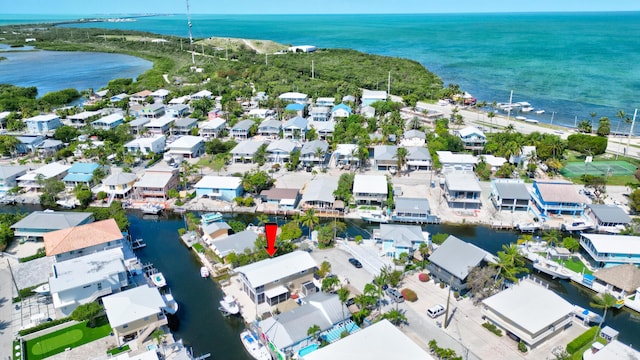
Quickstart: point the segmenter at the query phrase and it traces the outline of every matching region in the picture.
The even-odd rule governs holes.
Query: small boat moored
[[[361,215],[361,219],[364,221],[372,223],[387,223],[389,222],[389,218],[381,212],[371,212],[373,213],[365,214]]]
[[[158,214],[164,210],[164,205],[160,204],[146,203],[147,204],[143,205],[141,209],[144,214],[154,215]]]
[[[534,232],[540,229],[542,226],[541,224],[537,222],[532,222],[534,223],[521,223],[516,225],[516,227],[519,231],[524,232]]]
[[[585,221],[579,220],[581,221],[575,221],[562,224],[562,230],[565,231],[571,232],[576,231],[580,231],[589,230],[593,228],[593,225]]]
[[[210,275],[210,273],[207,267],[206,266],[202,266],[200,269],[200,274],[202,278],[208,278]]]
[[[227,316],[231,315],[235,315],[239,313],[240,313],[240,307],[237,301],[233,296],[229,295],[225,295],[223,299],[219,301],[220,305],[219,310],[223,312],[223,314]]]
[[[205,225],[209,224],[213,222],[219,221],[223,219],[223,214],[219,212],[214,212],[216,213],[207,213],[202,215],[201,218],[202,223]]]
[[[549,275],[554,279],[556,278],[563,279],[567,279],[571,276],[570,272],[559,264],[550,260],[540,260],[533,263],[533,268],[539,271]]]
[[[166,305],[163,309],[166,313],[173,315],[177,313],[178,309],[178,304],[174,297],[173,297],[171,293],[167,293],[163,294],[162,297]]]
[[[267,347],[262,344],[259,340],[256,334],[250,330],[245,330],[240,334],[240,338],[245,348],[252,358],[259,360],[272,360],[271,355]]]
[[[594,312],[576,305],[574,305],[574,309],[573,313],[577,318],[581,319],[585,322],[593,324],[598,323],[602,320],[602,316]]]
[[[164,276],[161,272],[156,272],[149,275],[149,276],[154,286],[158,287],[156,288],[161,288],[167,285],[167,284],[166,280]]]

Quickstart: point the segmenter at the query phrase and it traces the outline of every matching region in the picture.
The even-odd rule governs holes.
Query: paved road
[[[0,257],[0,358],[4,359],[11,356],[12,342],[14,337],[12,323],[11,325],[12,315],[12,308],[11,310],[13,296],[11,276],[7,264],[7,257]]]

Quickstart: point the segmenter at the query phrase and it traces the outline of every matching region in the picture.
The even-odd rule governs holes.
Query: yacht
[[[389,218],[381,212],[371,212],[373,213],[365,214],[361,215],[361,219],[364,221],[371,223],[387,223],[389,222]]]
[[[203,225],[207,225],[214,222],[219,221],[223,219],[223,214],[219,212],[214,212],[216,213],[207,213],[202,215],[201,218]]]
[[[159,214],[163,209],[164,211],[164,205],[160,204],[158,204],[146,203],[141,209],[144,214],[155,215]]]
[[[225,295],[223,299],[219,301],[220,305],[219,310],[223,312],[226,315],[235,315],[239,313],[240,311],[240,307],[237,301],[233,296],[229,295]]]
[[[574,309],[573,314],[578,318],[579,318],[588,323],[594,324],[598,323],[602,320],[602,316],[594,312],[576,305],[574,305]]]
[[[542,109],[540,110],[536,110],[535,113],[539,115],[546,113],[544,112],[546,111]]]
[[[178,304],[176,300],[174,298],[170,292],[163,294],[162,297],[166,305],[163,309],[166,313],[173,315],[178,311]]]
[[[245,348],[252,358],[259,360],[272,360],[271,355],[267,347],[262,344],[256,334],[250,330],[244,330],[240,335],[241,340]]]
[[[589,230],[593,228],[593,225],[585,221],[580,220],[578,221],[569,222],[562,224],[562,230],[570,232],[579,231]]]
[[[532,222],[534,223],[521,223],[516,225],[516,227],[519,231],[524,232],[534,232],[540,229],[541,228],[541,224],[537,222]]]
[[[553,261],[549,260],[539,260],[533,263],[533,268],[541,272],[545,273],[549,275],[554,279],[558,278],[561,279],[566,279],[570,278],[570,272],[559,264]]]

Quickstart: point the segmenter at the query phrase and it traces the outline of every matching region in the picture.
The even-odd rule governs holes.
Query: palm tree
[[[595,117],[596,119],[597,113],[595,111],[591,111],[593,112],[590,112],[591,120],[591,127],[593,130],[594,125]]]
[[[315,225],[319,224],[319,219],[317,215],[315,213],[315,209],[311,208],[305,211],[303,215],[299,218],[299,222],[304,226],[308,227],[309,229],[309,238],[311,238],[311,232],[312,232]]]
[[[516,244],[511,243],[508,245],[502,245],[502,251],[498,251],[498,261],[496,265],[498,269],[498,273],[495,277],[500,276],[504,279],[514,282],[517,280],[517,275],[524,272],[528,272],[528,270],[525,266],[525,262],[524,258],[519,251]]]
[[[380,310],[380,304],[382,297],[382,292],[383,286],[387,284],[386,273],[382,270],[379,275],[374,277],[373,282],[376,286],[377,290],[377,298],[378,310]]]
[[[410,129],[417,130],[415,129],[420,129],[421,125],[421,123],[420,119],[416,116],[415,116],[410,120],[409,125]]]
[[[315,149],[314,155],[318,161],[319,165],[323,165],[324,163],[324,156],[323,158],[324,153],[323,149],[319,147]]]
[[[561,235],[559,231],[554,229],[544,232],[544,233],[542,237],[542,240],[546,242],[549,246],[553,246],[561,240]]]
[[[258,214],[256,217],[257,222],[258,220],[258,226],[260,226],[264,225],[269,222],[269,218],[268,215],[264,214]]]
[[[321,330],[321,329],[318,324],[314,324],[308,328],[307,333],[308,336],[312,336],[315,338],[317,338]]]
[[[504,129],[504,132],[509,133],[511,133],[515,131],[515,128],[513,124],[512,123],[508,124]]]
[[[398,176],[400,176],[402,170],[407,161],[408,151],[406,148],[402,147],[398,147],[396,151],[396,154],[392,157],[396,158],[397,162],[398,171],[397,172]]]
[[[497,114],[493,111],[489,111],[487,114],[488,119],[489,118],[491,125],[490,129],[493,129],[493,119],[496,115]]]
[[[347,302],[350,296],[350,291],[346,287],[342,287],[338,289],[337,294],[342,306],[341,305],[342,314],[342,318],[344,321],[345,317],[344,310],[346,302]]]
[[[332,277],[327,277],[323,279],[322,284],[322,291],[326,293],[330,292],[334,290],[336,286],[340,285],[340,281],[337,276],[330,276]]]
[[[407,322],[407,318],[402,312],[397,309],[393,309],[382,315],[384,316],[381,317],[388,320],[393,324],[397,326],[405,322]]]
[[[595,341],[599,333],[606,318],[608,309],[612,307],[616,306],[617,300],[614,296],[608,293],[604,293],[600,294],[596,294],[593,298],[589,305],[595,308],[604,309],[604,313],[602,319],[598,325],[598,329],[594,337],[594,341]]]

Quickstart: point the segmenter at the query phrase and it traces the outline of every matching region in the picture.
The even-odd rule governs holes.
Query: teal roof
[[[90,174],[92,175],[95,169],[99,168],[99,164],[95,163],[80,163],[80,162],[72,165],[72,166],[68,171],[69,174],[73,173]]]
[[[89,182],[91,179],[93,175],[92,174],[76,173],[68,173],[63,179],[64,182]]]
[[[347,111],[348,113],[352,113],[352,109],[347,105],[342,103],[337,105],[332,108],[331,112],[335,112],[336,110],[343,109]]]
[[[296,103],[291,103],[293,104],[288,104],[285,108],[285,110],[294,111],[299,111],[304,109],[305,107],[305,105]]]

